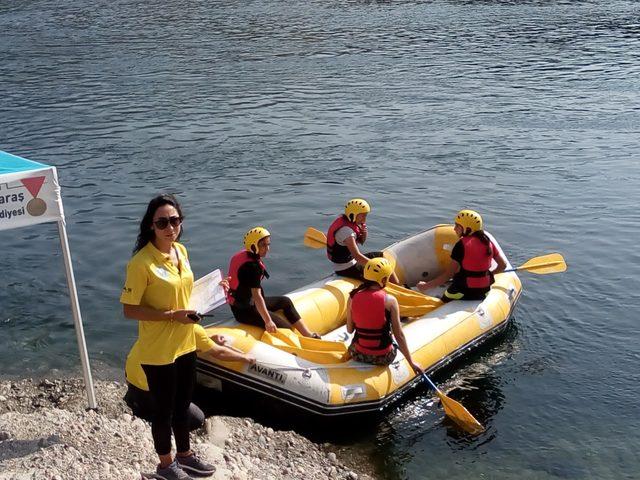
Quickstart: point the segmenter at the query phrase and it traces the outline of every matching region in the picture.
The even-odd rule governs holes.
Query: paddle
[[[505,270],[504,272],[508,272],[525,270],[532,273],[543,274],[558,273],[566,271],[567,267],[564,259],[562,255],[558,253],[552,253],[532,258],[519,267]],[[316,249],[325,248],[327,240],[324,233],[312,227],[308,227],[304,236],[304,245]]]
[[[327,243],[326,235],[322,232],[312,227],[308,227],[305,233],[303,241],[304,245],[314,249],[318,249],[325,248]],[[384,258],[390,261],[395,270],[395,264],[396,262],[392,255],[387,252],[383,252]]]
[[[324,233],[312,227],[308,227],[305,233],[304,238],[304,245],[316,249],[325,248],[327,243],[326,237]]]
[[[504,270],[504,272],[510,272],[523,270],[537,274],[544,274],[557,273],[566,271],[567,266],[563,257],[560,253],[553,253],[532,258],[520,266],[515,268]]]
[[[424,379],[435,391],[440,400],[446,415],[465,431],[473,435],[477,435],[485,431],[484,427],[479,423],[463,405],[447,396],[431,381],[424,371],[422,375]]]

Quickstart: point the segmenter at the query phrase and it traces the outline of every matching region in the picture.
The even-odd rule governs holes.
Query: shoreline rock
[[[86,397],[82,379],[0,380],[0,480],[25,480],[30,479],[73,480],[81,478],[107,480],[140,479],[140,472],[155,472],[157,458],[154,452],[150,426],[146,422],[132,415],[122,399],[127,386],[115,381],[96,381],[96,393],[99,411],[86,411]],[[346,464],[331,445],[314,443],[293,431],[278,431],[247,418],[214,416],[207,418],[204,428],[192,433],[192,445],[194,450],[217,466],[217,471],[211,478],[215,480],[345,479],[354,480],[374,480],[372,474],[362,473],[357,466]]]

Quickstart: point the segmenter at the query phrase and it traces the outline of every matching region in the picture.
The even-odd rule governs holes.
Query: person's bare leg
[[[293,324],[293,327],[300,332],[303,336],[308,337],[318,337],[320,336],[316,334],[308,330],[308,329],[302,320],[300,320]]]

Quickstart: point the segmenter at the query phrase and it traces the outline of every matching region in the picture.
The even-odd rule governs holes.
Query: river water
[[[226,265],[247,227],[264,223],[273,233],[267,293],[283,293],[329,272],[323,253],[304,249],[301,239],[307,225],[324,229],[348,198],[359,195],[371,201],[370,248],[378,248],[438,223],[449,222],[460,207],[477,208],[513,263],[552,251],[564,252],[570,271],[556,276],[523,275],[524,293],[508,333],[437,381],[485,423],[488,432],[474,439],[462,437],[445,424],[433,396],[425,391],[392,411],[380,425],[342,442],[369,456],[383,478],[598,479],[638,478],[640,433],[640,323],[637,317],[640,254],[637,247],[640,194],[640,6],[637,2],[501,1],[204,1],[166,0],[160,4],[120,0],[17,0],[0,5],[0,149],[58,167],[88,344],[96,376],[120,377],[124,358],[137,333],[134,323],[123,319],[118,299],[139,220],[150,197],[164,190],[178,194],[187,215],[184,238],[197,276]],[[23,376],[78,372],[78,359],[55,225],[1,232],[0,375]]]

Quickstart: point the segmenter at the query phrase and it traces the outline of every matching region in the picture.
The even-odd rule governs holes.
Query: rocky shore
[[[0,381],[0,480],[74,480],[78,479],[105,480],[139,480],[142,472],[154,472],[156,464],[150,427],[146,422],[133,416],[123,400],[126,387],[118,382],[98,381],[95,386],[100,411],[86,411],[86,396],[80,379],[28,380]],[[328,444],[316,444],[292,431],[275,431],[246,418],[218,416],[208,418],[204,427],[192,435],[194,450],[218,467],[213,479],[247,480],[254,479],[333,479],[370,480],[375,478],[353,465],[347,465],[337,449]]]

